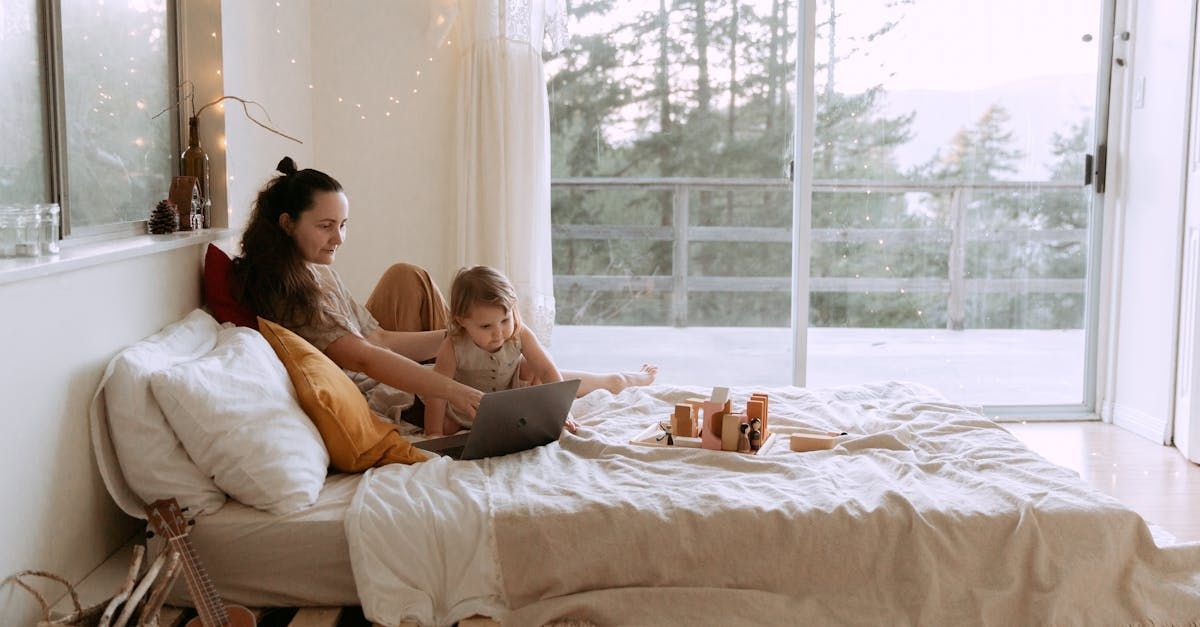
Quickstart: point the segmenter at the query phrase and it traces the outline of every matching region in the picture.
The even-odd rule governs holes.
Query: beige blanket
[[[919,385],[886,384],[829,390],[771,389],[772,425],[779,436],[799,427],[851,432],[835,450],[793,454],[780,436],[757,457],[705,451],[639,447],[626,442],[647,425],[666,418],[673,403],[700,391],[665,387],[628,391],[615,398],[600,392],[576,402],[575,414],[586,429],[555,444],[511,457],[472,463],[440,461],[413,468],[390,467],[373,472],[362,483],[347,523],[359,592],[369,617],[388,624],[410,619],[440,625],[476,613],[501,617],[511,624],[537,624],[566,615],[606,623],[763,623],[912,624],[1107,624],[1139,621],[1178,622],[1200,619],[1200,544],[1158,547],[1139,515],[1084,485],[1075,474],[1047,462],[972,409],[951,404]],[[743,405],[749,389],[734,391],[734,407]]]

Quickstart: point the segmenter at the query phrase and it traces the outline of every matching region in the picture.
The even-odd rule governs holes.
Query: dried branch
[[[241,98],[240,97],[227,95],[219,98],[201,107],[193,117],[200,115],[206,109],[228,99],[236,100],[242,104],[246,117],[259,126],[271,132],[298,143],[303,144],[302,141],[284,133],[256,119],[251,113],[248,105],[252,104],[260,108],[264,113],[270,122],[270,117],[265,108],[258,102]]]
[[[111,621],[117,609],[128,597],[133,587],[140,569],[145,552],[145,547],[139,544],[133,547],[134,553],[126,579],[121,589],[111,600],[102,615],[98,623],[98,627],[109,627]]]
[[[180,87],[189,86],[191,90],[174,103],[154,115],[151,119],[155,119],[173,108],[179,107],[186,100],[192,109],[191,118],[196,118],[208,108],[216,105],[228,99],[235,100],[241,103],[245,114],[248,119],[263,128],[273,133],[295,142],[303,144],[301,140],[280,131],[272,126],[274,122],[266,108],[256,101],[244,99],[237,96],[225,95],[204,105],[197,111],[194,105],[194,85],[189,81],[185,81]],[[258,107],[266,118],[268,123],[264,123],[250,113],[249,104]]]
[[[138,627],[156,627],[159,619],[159,612],[169,592],[182,569],[179,552],[171,550],[165,569],[151,591],[137,623]]]
[[[165,551],[159,554],[127,600],[125,606],[117,620],[113,623],[112,627],[125,627],[147,591],[158,577],[167,559],[167,552]]]

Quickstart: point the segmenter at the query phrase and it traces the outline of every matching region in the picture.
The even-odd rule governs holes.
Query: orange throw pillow
[[[353,382],[333,361],[307,341],[284,327],[258,317],[259,329],[284,365],[296,390],[299,403],[318,429],[328,451],[333,469],[343,472],[360,472],[368,468],[393,463],[409,464],[425,460],[425,456],[400,434],[396,425],[383,422],[372,413],[364,397]]]

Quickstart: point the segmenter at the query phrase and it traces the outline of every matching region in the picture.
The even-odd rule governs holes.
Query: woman
[[[298,170],[292,158],[286,156],[276,167],[281,174],[267,183],[258,195],[242,241],[242,255],[233,261],[232,278],[234,296],[262,317],[276,321],[310,342],[351,375],[376,412],[396,419],[415,402],[412,395],[443,400],[473,419],[483,393],[418,364],[435,357],[445,335],[448,306],[424,270],[407,264],[395,264],[384,274],[364,308],[355,301],[330,265],[344,241],[349,212],[348,201],[338,181],[315,169]],[[653,381],[657,369],[646,365],[639,373],[563,373],[566,378],[581,378],[580,395],[602,388],[615,393],[631,385],[646,385]],[[420,411],[402,415],[418,425],[422,422]]]

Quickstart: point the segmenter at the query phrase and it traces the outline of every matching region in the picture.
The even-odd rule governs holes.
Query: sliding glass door
[[[1097,195],[1085,174],[1094,146],[1103,58],[1103,3],[1093,0],[982,2],[978,0],[816,0],[814,55],[815,128],[811,160],[813,173],[807,385],[824,386],[883,379],[912,380],[930,385],[958,402],[1086,409],[1090,334],[1092,236]]]
[[[1106,0],[984,2],[980,0],[605,0],[570,4],[572,41],[563,54],[546,58],[552,135],[554,259],[558,316],[550,350],[563,368],[636,369],[643,361],[660,365],[660,381],[696,385],[840,385],[895,378],[924,383],[961,402],[1086,411],[1090,398],[1097,187],[1084,180],[1107,103],[1097,97],[1106,81]],[[797,120],[813,124],[808,144],[797,142]],[[799,36],[811,14],[811,41]]]
[[[794,114],[796,6],[792,0],[716,0],[674,1],[603,0],[570,4],[571,44],[561,55],[547,59],[552,137],[554,260],[557,318],[550,349],[561,367],[598,370],[635,369],[645,362],[659,365],[659,381],[695,385],[784,385],[792,383],[791,328],[792,182],[788,179]]]

